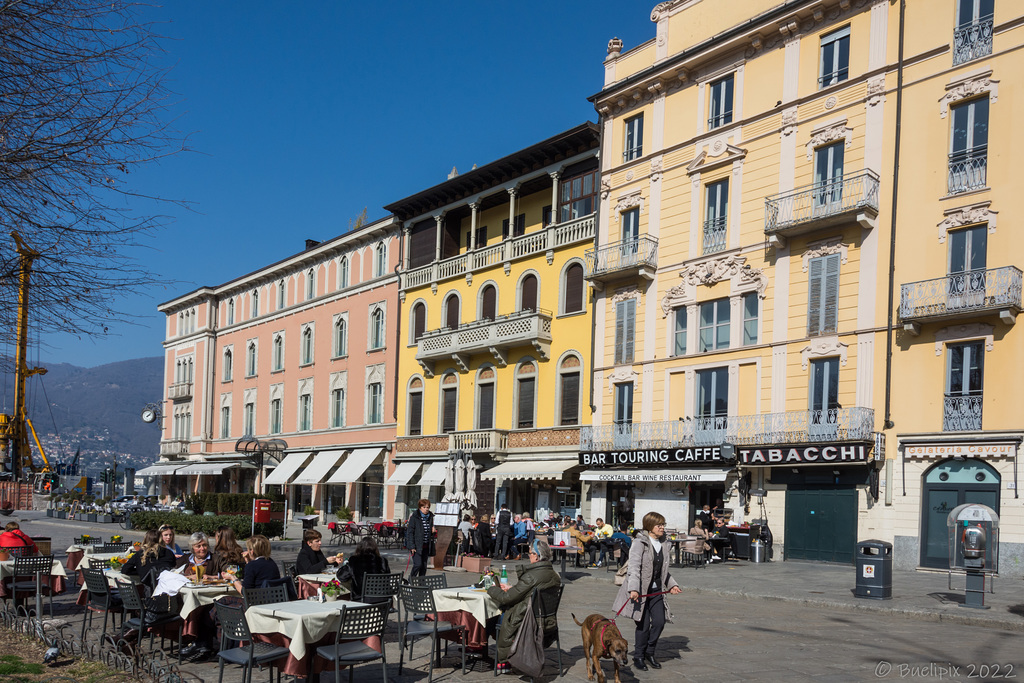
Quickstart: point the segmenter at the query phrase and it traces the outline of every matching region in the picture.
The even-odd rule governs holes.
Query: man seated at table
[[[603,566],[607,558],[608,551],[614,551],[614,547],[611,539],[615,529],[609,524],[605,523],[602,518],[596,518],[594,528],[594,535],[599,551],[599,558],[597,562],[598,567]]]
[[[327,556],[321,551],[322,541],[322,534],[314,529],[306,529],[303,534],[303,544],[298,554],[295,567],[296,575],[321,573],[330,564],[338,565],[343,560],[337,555]]]
[[[529,565],[519,567],[516,584],[512,585],[506,583],[492,586],[487,590],[488,594],[501,608],[503,612],[501,627],[497,637],[498,672],[507,672],[509,668],[508,659],[510,649],[526,613],[528,599],[535,591],[559,586],[561,581],[559,576],[552,566],[552,552],[546,539],[537,538],[533,542],[529,551]],[[545,648],[551,644],[557,631],[557,620],[553,614],[543,624]]]
[[[620,568],[624,565],[628,558],[629,549],[633,539],[627,532],[628,527],[623,522],[619,527],[611,536],[611,541],[614,547],[619,550],[618,565]]]
[[[38,549],[33,540],[20,530],[18,521],[10,521],[5,525],[5,530],[0,536],[0,547],[9,548],[27,548],[22,552],[24,557],[38,554]]]
[[[512,546],[512,552],[515,559],[519,559],[519,545],[528,543],[527,532],[527,525],[522,515],[516,514],[514,518],[513,529],[514,536]]]
[[[570,523],[569,534],[577,542],[577,560],[582,562],[586,567],[588,553],[590,557],[590,565],[595,563],[594,557],[597,550],[597,544],[595,543],[593,534],[589,532],[585,532],[580,530],[576,522]]]
[[[731,541],[731,534],[729,531],[724,518],[719,517],[715,519],[715,527],[712,536],[712,543],[715,553],[712,558],[713,561],[717,561],[727,559]]]

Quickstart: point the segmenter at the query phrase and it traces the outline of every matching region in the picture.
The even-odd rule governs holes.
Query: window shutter
[[[823,333],[834,333],[837,329],[839,286],[839,276],[840,254],[833,254],[825,257],[823,280],[824,293],[823,300]]]
[[[614,363],[619,364],[624,362],[625,319],[625,306],[626,302],[616,302],[615,342]]]
[[[496,290],[494,286],[488,285],[484,290],[482,300],[481,312],[482,318],[492,320],[496,319]]]
[[[509,219],[503,219],[502,224],[502,240],[507,239],[509,235]]]
[[[446,326],[452,329],[458,329],[460,317],[459,312],[459,301],[457,297],[452,296],[447,300],[446,315]]]
[[[526,310],[537,311],[537,278],[532,275],[528,275],[522,282],[521,310]]]
[[[624,328],[624,357],[623,362],[632,363],[634,358],[635,332],[635,300],[629,300],[625,302],[626,317]]]
[[[478,429],[493,429],[494,399],[494,384],[481,384],[479,388]]]
[[[422,393],[414,393],[410,394],[409,417],[409,435],[420,435],[422,432]]]
[[[456,390],[453,388],[443,390],[443,418],[442,433],[448,433],[454,432],[456,428]]]
[[[524,212],[523,214],[516,215],[515,219],[514,236],[520,236],[525,234],[525,220],[526,216]]]
[[[583,269],[580,264],[574,263],[567,268],[565,279],[565,299],[564,312],[569,313],[583,311]]]
[[[434,261],[436,245],[436,222],[432,219],[427,219],[416,224],[412,229],[410,235],[410,267],[415,268],[428,265]]]
[[[568,373],[561,376],[562,383],[561,390],[561,425],[577,425],[579,420],[579,391],[580,377],[579,373]]]
[[[518,419],[517,421],[518,428],[533,428],[533,413],[535,386],[535,381],[532,377],[528,379],[519,379],[519,386]]]
[[[823,267],[822,258],[814,258],[810,259],[809,270],[809,290],[808,313],[808,335],[814,335],[819,334],[822,326],[821,322],[822,310],[822,292],[823,288],[822,277]]]
[[[414,309],[414,341],[418,341],[419,338],[422,337],[425,331],[425,305],[419,302]]]

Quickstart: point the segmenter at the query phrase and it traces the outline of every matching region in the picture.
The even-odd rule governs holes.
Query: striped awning
[[[387,485],[408,485],[408,483],[416,474],[420,469],[423,463],[419,462],[400,462],[397,466],[393,474],[389,477],[385,483]]]
[[[311,455],[309,451],[288,454],[282,462],[267,477],[263,484],[270,485],[282,485],[287,484],[292,477],[302,466]]]
[[[323,483],[347,451],[342,449],[323,451],[319,452],[308,465],[292,478],[290,484],[301,485],[311,485]]]

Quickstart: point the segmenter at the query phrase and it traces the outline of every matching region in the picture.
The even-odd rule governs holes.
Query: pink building
[[[395,518],[395,487],[386,485],[396,433],[395,411],[398,325],[398,267],[402,251],[399,225],[391,216],[322,243],[307,241],[304,251],[215,287],[202,287],[158,306],[166,316],[164,409],[159,462],[137,474],[157,476],[159,493],[173,497],[199,492],[247,492],[282,487],[294,511],[310,505],[325,516],[347,506],[364,518]],[[288,446],[279,457],[266,457],[261,474],[253,460],[235,451],[244,436],[264,442],[282,439]]]

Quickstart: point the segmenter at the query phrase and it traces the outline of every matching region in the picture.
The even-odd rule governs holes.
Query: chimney
[[[305,243],[305,249],[307,250],[312,248],[320,244],[320,242],[316,240],[306,238]]]

